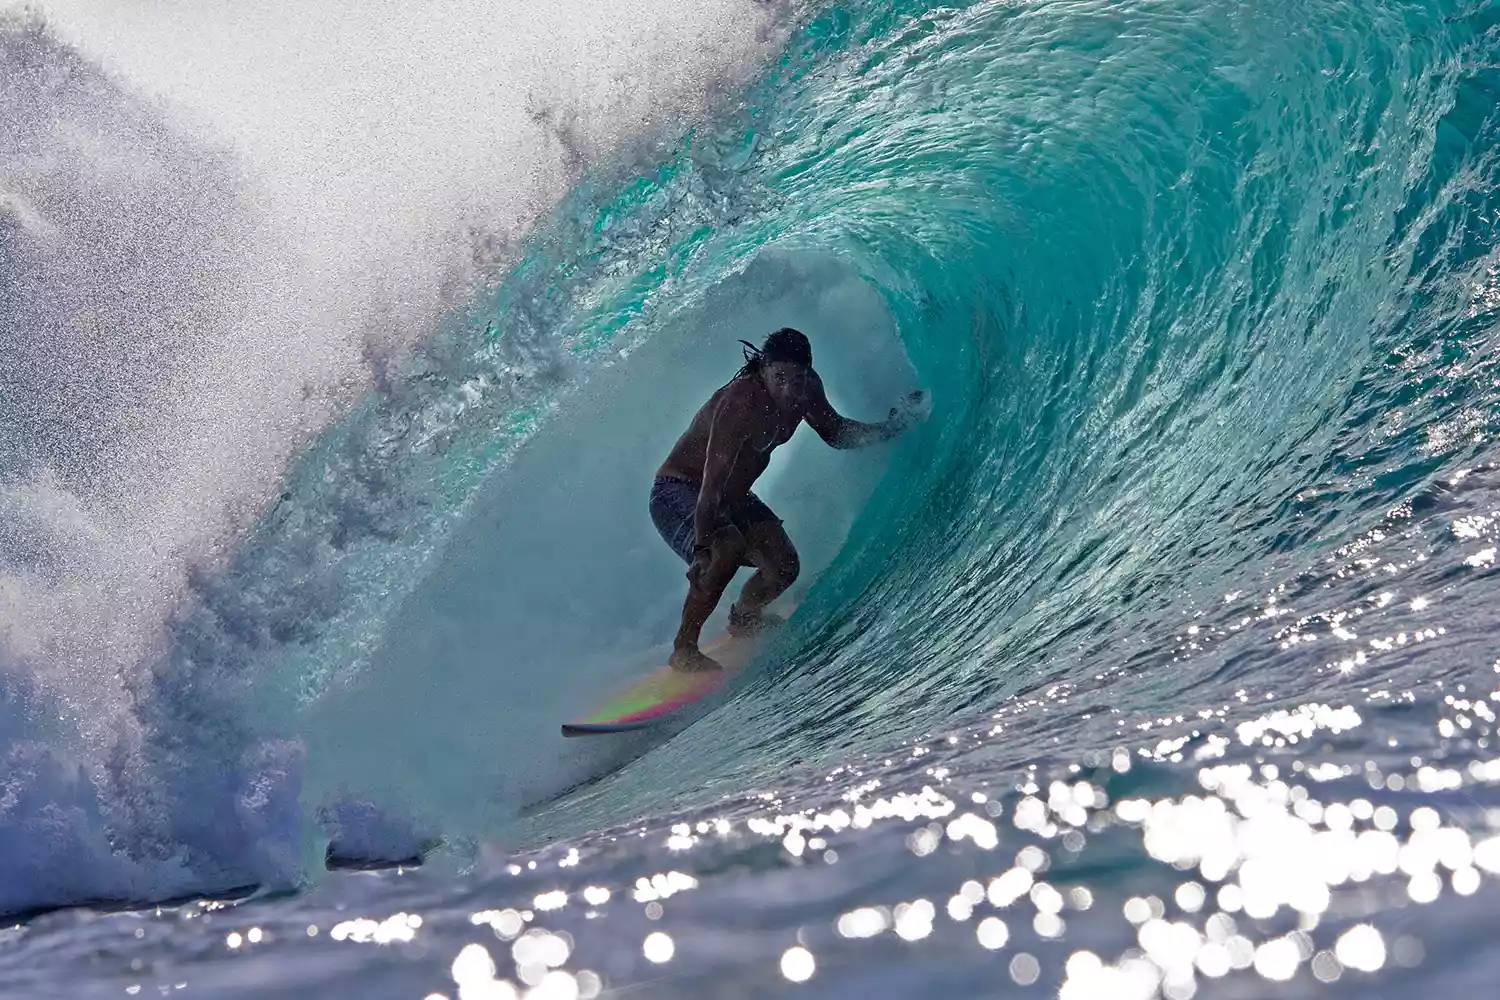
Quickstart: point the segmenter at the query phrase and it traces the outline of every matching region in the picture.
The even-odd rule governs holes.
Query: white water
[[[48,509],[56,529],[68,524],[75,565],[105,572],[116,586],[79,585],[80,573],[68,573],[61,587],[6,606],[9,641],[32,653],[61,638],[60,658],[128,668],[153,639],[151,626],[180,595],[185,563],[208,558],[264,502],[291,452],[369,380],[371,358],[399,350],[426,331],[439,312],[485,277],[475,238],[502,247],[560,195],[583,157],[604,156],[666,115],[685,117],[702,109],[718,83],[744,72],[760,54],[767,10],[731,0],[684,7],[667,3],[591,4],[304,4],[170,3],[147,8],[58,0],[41,7],[59,34],[139,93],[159,101],[169,122],[207,143],[226,146],[245,173],[233,196],[242,209],[231,237],[242,255],[208,323],[184,332],[192,348],[143,386],[143,415],[113,449],[102,488],[74,497],[56,486],[56,469],[39,475],[26,503]],[[106,140],[82,150],[97,171],[119,171],[129,185],[130,151],[113,149]],[[83,684],[75,693],[90,701],[100,692]],[[194,279],[190,260],[176,280]]]
[[[105,759],[131,740],[133,678],[163,642],[162,626],[183,604],[194,567],[219,565],[270,500],[290,457],[450,308],[499,275],[517,239],[581,174],[650,155],[656,137],[672,137],[752,72],[776,43],[777,6],[749,1],[587,3],[296,3],[253,5],[219,0],[142,5],[48,0],[36,8],[57,37],[111,76],[125,100],[104,93],[26,112],[34,146],[0,158],[0,206],[54,278],[90,265],[115,306],[100,325],[88,295],[75,295],[55,329],[78,339],[27,354],[33,385],[58,384],[86,400],[106,383],[117,406],[77,414],[86,431],[14,469],[0,468],[0,507],[18,544],[46,551],[47,559],[0,559],[0,752],[36,741],[47,748],[35,772],[12,767],[8,779],[41,802],[77,800],[78,843],[22,860],[0,905],[52,902],[73,892],[138,893],[142,888],[79,873],[80,886],[26,885],[28,874],[104,848],[93,792]],[[134,97],[150,106],[135,119],[116,110]],[[0,823],[26,823],[25,795]],[[60,177],[78,181],[70,203],[56,195]],[[110,272],[113,259],[145,261],[138,270]],[[96,359],[95,367],[68,365],[69,352]],[[193,205],[172,204],[192,179]]]

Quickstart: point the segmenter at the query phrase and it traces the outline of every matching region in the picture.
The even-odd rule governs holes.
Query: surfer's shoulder
[[[754,389],[749,380],[741,377],[736,377],[719,389],[711,400],[712,404],[722,408],[742,409],[753,398]]]

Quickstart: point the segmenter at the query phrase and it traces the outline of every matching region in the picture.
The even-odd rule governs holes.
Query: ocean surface
[[[966,3],[359,3],[130,5],[47,0],[0,10],[0,997],[550,999],[774,997],[1349,998],[1486,995],[1500,973],[1500,366],[1500,6],[1490,0],[1012,0]],[[557,729],[664,657],[685,583],[645,512],[652,473],[698,404],[738,367],[738,344],[786,324],[805,329],[836,407],[874,420],[911,387],[933,393],[933,418],[886,446],[838,453],[801,430],[761,482],[804,557],[792,622],[723,696],[675,726],[622,737],[564,740]]]

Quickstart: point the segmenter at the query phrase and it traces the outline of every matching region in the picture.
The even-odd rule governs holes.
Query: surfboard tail
[[[581,721],[562,724],[561,730],[564,737],[574,737],[628,732],[648,727],[676,714],[720,690],[730,677],[749,662],[761,644],[759,638],[739,638],[723,635],[706,645],[703,650],[721,664],[723,670],[707,672],[683,672],[664,665],[626,689]]]

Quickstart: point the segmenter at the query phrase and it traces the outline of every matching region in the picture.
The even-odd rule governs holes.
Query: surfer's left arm
[[[914,423],[926,418],[930,410],[930,399],[925,391],[917,390],[907,394],[891,409],[888,419],[878,423],[861,422],[839,415],[828,401],[820,378],[814,377],[811,398],[805,420],[826,443],[837,449],[854,449],[886,441],[896,437]]]

